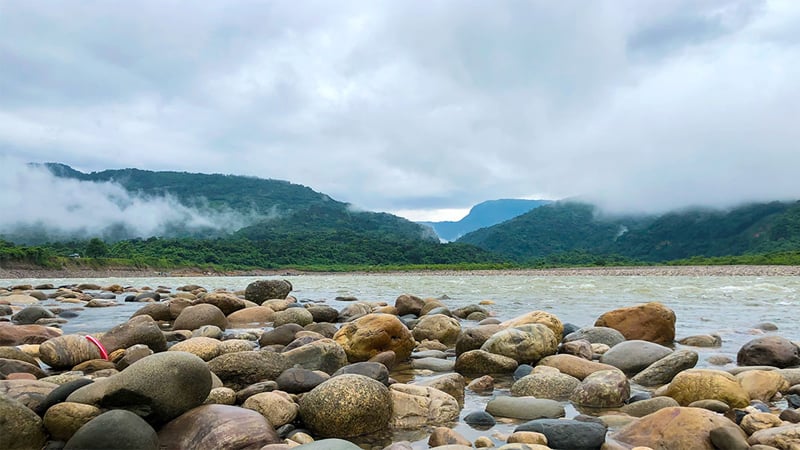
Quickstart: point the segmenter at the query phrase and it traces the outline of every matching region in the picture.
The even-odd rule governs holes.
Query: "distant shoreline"
[[[133,277],[137,278],[178,277],[269,276],[360,275],[464,275],[487,276],[505,275],[510,276],[693,276],[800,276],[800,266],[764,265],[711,265],[709,266],[642,266],[620,267],[593,267],[534,269],[464,270],[423,270],[375,272],[358,271],[348,272],[309,272],[290,269],[233,271],[210,271],[199,269],[184,268],[161,272],[153,269],[126,267],[114,267],[98,269],[82,267],[73,267],[61,269],[52,269],[33,267],[0,268],[0,279],[112,278]]]

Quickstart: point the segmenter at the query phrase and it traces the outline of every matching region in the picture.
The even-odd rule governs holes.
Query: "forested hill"
[[[483,202],[473,206],[467,215],[459,221],[420,222],[424,224],[431,226],[440,238],[446,241],[453,241],[466,234],[478,229],[495,225],[525,213],[535,208],[552,202],[545,200],[508,199],[498,199]]]
[[[390,214],[354,210],[349,204],[337,201],[308,187],[286,181],[243,176],[132,169],[111,170],[89,173],[84,173],[62,164],[47,163],[46,167],[56,176],[94,182],[113,182],[120,185],[133,195],[154,198],[168,195],[178,200],[181,204],[206,210],[237,213],[249,219],[247,226],[239,230],[228,230],[242,237],[253,239],[268,239],[276,236],[297,233],[306,234],[318,232],[343,231],[369,234],[375,237],[405,240],[434,240],[435,236],[426,227]],[[218,233],[204,236],[173,228],[170,237],[218,237]]]
[[[472,244],[520,262],[529,262],[559,254],[582,252],[598,255],[616,255],[641,261],[658,262],[702,256],[710,257],[800,250],[800,203],[778,202],[752,204],[728,210],[693,209],[652,216],[610,217],[599,215],[594,206],[580,203],[559,202],[540,207],[504,223],[470,233],[462,237],[458,242]]]

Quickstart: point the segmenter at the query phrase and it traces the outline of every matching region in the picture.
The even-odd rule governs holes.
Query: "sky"
[[[0,0],[0,154],[8,171],[24,178],[23,162],[60,162],[86,172],[127,167],[258,176],[300,183],[362,209],[392,212],[414,220],[457,220],[475,203],[495,198],[586,198],[610,212],[659,212],[690,206],[728,207],[751,201],[800,199],[800,149],[800,2],[747,0],[481,1],[172,1]],[[6,204],[48,196],[47,181],[31,192],[3,185]]]

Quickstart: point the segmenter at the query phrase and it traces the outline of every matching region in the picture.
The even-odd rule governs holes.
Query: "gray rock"
[[[310,370],[319,370],[329,374],[332,374],[347,364],[348,360],[344,349],[336,342],[328,338],[315,340],[302,346],[282,353],[288,367],[299,367]]]
[[[334,377],[339,375],[348,374],[357,374],[366,376],[380,382],[385,385],[389,386],[389,372],[386,366],[383,364],[376,362],[364,361],[366,362],[359,362],[347,365],[342,367],[332,374]]]
[[[480,349],[483,344],[495,333],[505,328],[498,324],[486,324],[470,328],[462,329],[456,341],[455,347],[457,356],[468,351]]]
[[[276,380],[279,389],[284,392],[296,394],[307,392],[328,379],[329,377],[323,377],[320,373],[306,369],[293,367],[285,370]]]
[[[720,427],[711,430],[709,433],[709,437],[715,448],[729,450],[746,450],[750,449],[750,446],[742,433],[737,433],[728,427]]]
[[[516,360],[506,356],[494,354],[483,350],[472,350],[461,354],[456,358],[455,371],[462,374],[477,374],[481,375],[497,373],[513,373],[518,365]]]
[[[123,410],[112,410],[98,416],[87,423],[76,432],[65,445],[64,450],[104,450],[108,449],[131,450],[159,450],[158,436],[153,428],[139,416],[129,411]]]
[[[0,448],[11,450],[18,450],[38,449],[43,447],[47,437],[40,418],[31,410],[20,402],[0,393]]]
[[[481,350],[511,358],[520,363],[527,363],[534,364],[544,357],[555,354],[558,347],[558,341],[552,331],[546,325],[536,323],[524,325],[525,330],[518,328],[509,328],[499,331],[493,335],[481,346]]]
[[[267,300],[274,299],[283,299],[287,297],[293,288],[291,283],[286,280],[260,280],[249,283],[245,290],[245,299],[255,303],[260,304]]]
[[[629,340],[618,344],[614,346],[600,357],[600,362],[611,365],[618,368],[628,375],[633,375],[641,371],[657,361],[672,353],[672,350],[661,345],[646,341],[640,340]]]
[[[111,329],[98,338],[98,339],[110,355],[115,350],[127,348],[136,344],[143,344],[148,346],[155,352],[162,352],[166,350],[166,340],[161,330],[156,322],[148,315],[133,317],[126,322],[116,326]]]
[[[273,319],[273,323],[275,327],[291,323],[297,324],[302,327],[308,325],[314,321],[313,315],[305,308],[288,308],[284,310],[275,312]]]
[[[563,406],[560,402],[554,400],[531,397],[516,397],[500,396],[489,401],[486,406],[486,412],[496,417],[501,417],[528,420],[547,418],[554,419],[565,416],[565,410]]]
[[[227,319],[222,310],[212,304],[203,303],[187,307],[183,309],[173,323],[173,330],[195,330],[207,325],[212,325],[217,327],[224,331],[228,325]]]
[[[438,358],[421,358],[419,359],[412,359],[411,363],[412,369],[429,370],[436,372],[448,372],[453,370],[455,365],[455,361],[449,360],[445,360]]]
[[[238,391],[251,384],[266,380],[274,380],[288,367],[285,357],[281,354],[263,351],[244,351],[232,353],[223,354],[208,362],[209,369],[220,378],[224,385]]]
[[[622,333],[614,329],[606,327],[593,327],[584,327],[564,337],[563,341],[568,342],[578,340],[586,340],[592,343],[601,343],[612,347],[626,340]]]
[[[654,397],[654,398],[643,400],[628,404],[622,407],[621,411],[633,417],[643,417],[664,408],[680,406],[677,401],[669,397]]]
[[[332,438],[327,439],[323,439],[310,443],[301,445],[293,448],[299,450],[361,450],[361,448],[351,442],[342,439]]]
[[[694,351],[685,349],[675,351],[667,356],[655,362],[634,376],[631,381],[642,386],[648,387],[657,386],[669,383],[677,374],[687,369],[691,369],[697,364],[698,358],[698,353]]]
[[[37,320],[44,318],[53,318],[56,316],[50,310],[38,305],[32,305],[26,307],[12,316],[12,322],[19,324],[33,324],[37,322]]]
[[[303,327],[294,323],[288,323],[274,328],[274,329],[264,332],[259,339],[259,346],[264,347],[277,344],[283,346],[287,345],[294,340],[297,332],[303,330]]]
[[[556,419],[538,419],[519,425],[513,432],[526,431],[538,432],[546,436],[549,448],[557,449],[586,450],[598,450],[605,443],[606,427],[600,423],[592,422],[583,422],[574,420]]]
[[[570,396],[570,401],[579,406],[591,408],[612,408],[622,406],[630,396],[630,387],[629,382],[625,374],[617,370],[604,370],[593,373],[586,377]]]
[[[555,371],[541,371],[539,372],[534,372],[521,378],[514,383],[511,388],[512,395],[517,396],[529,396],[546,399],[559,400],[567,400],[577,387],[580,385],[581,381],[572,376]]]

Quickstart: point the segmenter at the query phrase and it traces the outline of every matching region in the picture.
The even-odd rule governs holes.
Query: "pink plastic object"
[[[108,361],[108,355],[106,350],[102,344],[95,338],[93,336],[87,335],[86,334],[86,339],[97,347],[99,350],[103,359]]]

